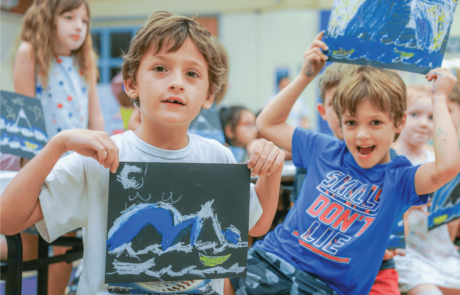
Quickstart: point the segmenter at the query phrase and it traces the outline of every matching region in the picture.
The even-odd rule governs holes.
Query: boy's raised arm
[[[321,52],[321,49],[329,50],[325,43],[321,41],[324,32],[321,32],[315,39],[310,47],[305,54],[302,69],[298,76],[286,87],[266,106],[257,119],[256,124],[260,132],[268,139],[284,149],[291,152],[291,142],[294,130],[294,127],[286,123],[289,114],[294,104],[305,88],[316,76],[324,66],[328,57]]]
[[[51,171],[61,156],[68,151],[74,151],[82,155],[96,159],[100,164],[114,172],[115,172],[118,166],[118,149],[108,135],[104,132],[74,129],[61,132],[52,138],[40,153],[36,156],[23,168],[17,174],[5,189],[0,198],[0,208],[1,234],[10,235],[16,234],[43,219],[43,213],[40,206],[39,197],[42,186]]]
[[[429,72],[426,76],[428,81],[434,80],[432,88],[433,117],[434,125],[434,146],[436,161],[423,164],[417,171],[415,177],[415,188],[418,195],[428,194],[440,188],[455,177],[460,171],[460,151],[458,145],[458,139],[455,127],[449,114],[446,101],[456,82],[456,78],[446,69],[438,68]]]

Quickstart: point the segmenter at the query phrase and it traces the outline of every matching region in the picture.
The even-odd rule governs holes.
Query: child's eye
[[[348,126],[352,126],[356,125],[356,122],[352,121],[348,121],[344,123]]]
[[[431,120],[433,120],[433,115],[430,115],[429,118]]]
[[[71,20],[72,18],[72,16],[68,15],[64,17],[66,18],[64,19]]]
[[[166,68],[162,66],[156,66],[152,69],[156,72],[166,72]]]
[[[413,112],[415,113],[411,113],[409,114],[413,117],[416,117],[417,115],[417,113]]]
[[[375,126],[377,126],[381,124],[383,122],[376,120],[374,120],[374,122],[373,120],[371,124]]]
[[[89,21],[85,19],[84,18],[83,23],[87,24],[88,22]]]
[[[194,78],[198,77],[198,74],[196,72],[190,71],[186,73],[186,75],[192,78]]]

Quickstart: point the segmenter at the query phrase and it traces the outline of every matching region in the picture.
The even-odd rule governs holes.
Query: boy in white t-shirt
[[[132,40],[129,51],[125,56],[122,69],[126,92],[140,109],[142,124],[135,132],[129,131],[111,138],[106,133],[86,130],[67,130],[56,135],[36,157],[18,173],[5,190],[0,199],[1,234],[13,235],[35,224],[43,237],[49,242],[74,229],[82,227],[85,246],[83,261],[83,273],[80,280],[77,294],[113,294],[117,291],[104,283],[105,269],[109,172],[115,173],[120,161],[156,162],[231,163],[237,163],[230,151],[217,142],[187,133],[190,122],[197,116],[201,108],[208,108],[212,105],[214,92],[221,84],[224,71],[210,33],[194,20],[166,12],[158,12],[152,15]],[[248,163],[253,175],[260,176],[256,185],[251,187],[249,226],[251,236],[264,235],[268,230],[276,210],[284,153],[271,143],[262,139],[258,144]],[[223,279],[214,279],[198,282],[204,294],[223,294]],[[129,290],[137,294],[157,294],[158,283],[142,283],[138,290]],[[196,280],[192,283],[182,284],[191,287],[182,293],[197,293]],[[59,158],[68,151],[76,151],[63,159]]]

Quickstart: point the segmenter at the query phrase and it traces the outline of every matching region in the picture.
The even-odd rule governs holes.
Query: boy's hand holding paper
[[[327,45],[323,42],[321,40],[324,34],[324,30],[318,34],[305,54],[301,72],[300,75],[304,74],[307,77],[312,79],[321,71],[329,57],[322,52],[329,49]]]

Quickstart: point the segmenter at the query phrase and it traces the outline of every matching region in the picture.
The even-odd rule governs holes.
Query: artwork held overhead
[[[24,158],[31,159],[42,150],[44,146],[48,141],[42,107],[40,100],[33,98],[5,91],[0,91],[0,148],[2,153],[6,153],[16,155]]]
[[[245,276],[247,261],[247,243],[249,219],[250,172],[246,165],[165,163],[149,163],[121,162],[116,174],[110,174],[108,215],[105,282],[111,286],[120,286],[145,289],[148,284],[150,292],[176,287],[178,281],[185,281],[189,284],[195,284],[197,288],[205,288],[206,283],[215,278]],[[158,282],[149,284],[139,282]]]
[[[327,31],[323,40],[329,47],[329,61],[348,63],[400,70],[424,74],[428,73],[432,69],[441,66],[457,3],[457,0],[444,0],[434,1],[412,0],[395,1],[377,0],[334,0],[334,4],[332,9]]]

